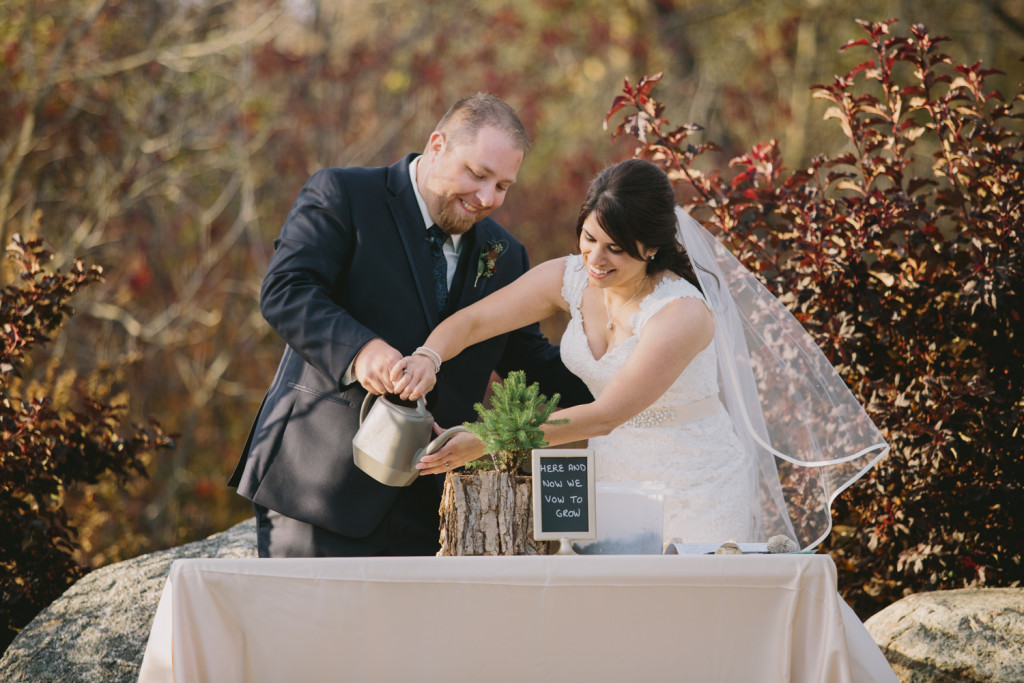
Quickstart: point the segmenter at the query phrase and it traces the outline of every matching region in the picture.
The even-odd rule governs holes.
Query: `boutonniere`
[[[506,246],[504,242],[491,241],[485,244],[480,252],[478,260],[476,277],[474,281],[474,287],[476,287],[481,277],[490,278],[496,273],[496,262],[501,254],[505,250]]]

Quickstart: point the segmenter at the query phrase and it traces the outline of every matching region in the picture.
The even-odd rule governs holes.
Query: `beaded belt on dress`
[[[722,408],[721,404],[717,396],[710,396],[677,409],[666,409],[650,408],[643,411],[624,423],[624,426],[640,428],[649,427],[659,427],[686,424],[717,414]]]

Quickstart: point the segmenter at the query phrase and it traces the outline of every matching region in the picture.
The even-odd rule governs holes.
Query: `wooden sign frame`
[[[596,520],[596,504],[595,465],[593,449],[533,449],[532,455],[533,499],[533,531],[535,540],[593,539],[597,537]],[[547,465],[576,466],[579,462],[571,463],[565,461],[585,459],[586,470],[585,480],[579,489],[587,495],[584,503],[570,502],[565,503],[571,509],[575,508],[582,512],[581,504],[585,508],[587,515],[585,529],[544,531],[544,511],[551,506],[544,501],[544,484]],[[559,495],[570,498],[575,487],[567,489],[564,485],[572,483],[571,474],[563,469],[557,473],[556,479],[563,482],[563,486],[559,488]],[[550,476],[547,481],[553,481]]]

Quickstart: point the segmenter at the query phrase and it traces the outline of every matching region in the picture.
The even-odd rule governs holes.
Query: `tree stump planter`
[[[440,511],[440,556],[523,555],[549,555],[549,542],[533,540],[532,491],[532,477],[493,471],[478,471],[465,474],[448,474],[445,481]]]

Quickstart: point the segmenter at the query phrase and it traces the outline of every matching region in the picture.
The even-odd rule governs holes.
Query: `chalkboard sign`
[[[535,540],[570,539],[596,539],[594,454],[592,449],[537,449],[532,452],[534,535]]]

